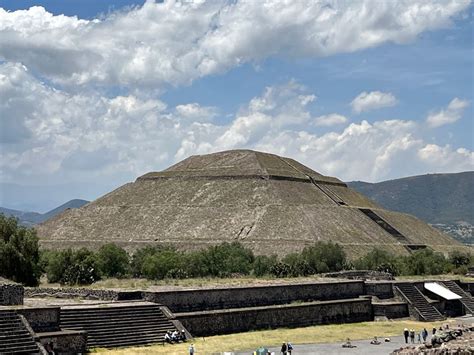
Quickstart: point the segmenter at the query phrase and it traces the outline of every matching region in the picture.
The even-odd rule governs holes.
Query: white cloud
[[[314,97],[307,89],[293,81],[283,85],[266,88],[261,95],[252,99],[234,117],[230,123],[205,122],[200,114],[194,113],[206,108],[194,103],[170,107],[160,100],[140,98],[132,95],[107,98],[94,93],[84,94],[69,94],[40,82],[20,64],[0,64],[0,117],[2,129],[10,139],[4,142],[0,151],[0,180],[20,183],[53,184],[63,182],[92,181],[96,183],[115,181],[118,185],[146,172],[160,170],[192,154],[202,154],[226,149],[243,148],[262,150],[293,157],[320,172],[347,180],[360,179],[371,181],[429,172],[452,172],[472,169],[474,153],[464,148],[455,149],[449,146],[439,146],[419,136],[419,126],[412,121],[400,120],[379,121],[372,124],[365,121],[350,124],[340,132],[317,133],[310,110]]]
[[[469,6],[469,0],[432,1],[428,2],[423,0],[385,1],[368,0],[351,2],[329,1],[325,2],[285,1],[236,1],[184,2],[169,0],[160,3],[148,1],[141,7],[109,15],[105,19],[89,21],[62,15],[53,15],[40,6],[11,12],[0,9],[0,60],[22,62],[36,72],[57,83],[85,85],[89,83],[130,87],[151,87],[186,84],[197,78],[225,71],[245,63],[255,63],[270,56],[317,57],[370,48],[387,42],[404,43],[412,40],[425,31],[447,26],[451,18]]]
[[[180,105],[176,106],[176,111],[178,115],[182,117],[190,120],[203,122],[210,121],[217,115],[217,109],[214,107],[210,107],[202,106],[197,103],[191,103],[189,104]]]
[[[324,115],[315,118],[314,123],[317,126],[330,126],[339,125],[347,123],[348,119],[344,116],[339,114],[333,113],[332,114]]]
[[[463,110],[469,106],[469,101],[465,100],[462,100],[458,98],[454,98],[449,104],[447,108],[431,114],[427,117],[426,121],[429,126],[434,128],[435,127],[439,127],[444,125],[453,123],[459,120],[462,116]]]
[[[390,107],[396,105],[398,101],[397,100],[394,95],[390,93],[386,93],[378,91],[366,92],[364,91],[357,96],[351,103],[352,110],[357,113],[378,109],[386,107]]]

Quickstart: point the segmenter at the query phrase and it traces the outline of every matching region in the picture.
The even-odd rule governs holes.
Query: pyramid
[[[461,244],[413,216],[384,209],[366,197],[351,189],[343,182],[336,178],[322,175],[292,159],[272,154],[248,150],[233,150],[204,155],[192,156],[160,172],[150,172],[80,208],[67,210],[37,227],[41,245],[46,248],[82,247],[95,248],[107,242],[113,242],[130,250],[157,244],[171,245],[183,250],[193,250],[225,242],[237,241],[250,248],[257,254],[272,254],[283,255],[301,250],[317,241],[332,241],[342,245],[350,257],[358,257],[377,247],[398,254],[407,254],[417,249],[428,248],[444,252],[464,248]]]

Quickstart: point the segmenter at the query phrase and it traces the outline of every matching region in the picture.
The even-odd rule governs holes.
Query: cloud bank
[[[405,43],[413,40],[422,32],[447,26],[452,16],[467,8],[469,1],[455,0],[426,2],[409,0],[389,1],[326,1],[316,2],[294,1],[236,1],[184,2],[169,0],[162,3],[147,1],[143,6],[91,21],[60,15],[53,15],[40,6],[10,13],[0,8],[0,58],[5,61],[20,62],[56,83],[67,85],[114,85],[145,88],[187,84],[200,77],[225,71],[248,62],[257,62],[271,56],[296,57],[319,57],[355,51],[380,45],[387,42]]]

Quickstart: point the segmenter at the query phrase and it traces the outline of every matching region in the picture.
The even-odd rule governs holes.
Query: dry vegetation
[[[439,327],[440,324],[452,323],[453,321],[438,322],[430,323],[405,320],[401,321],[368,322],[349,324],[316,326],[293,329],[282,329],[258,331],[193,339],[197,354],[208,354],[219,353],[225,351],[232,351],[256,349],[260,346],[279,346],[281,342],[289,340],[295,345],[300,344],[344,342],[349,334],[351,340],[366,339],[370,339],[374,336],[383,337],[388,337],[401,335],[402,331],[405,327],[420,330],[424,327],[430,329],[434,326]],[[158,345],[146,347],[140,347],[115,350],[96,349],[96,352],[111,354],[186,354],[189,344],[188,342],[183,344],[169,345]]]

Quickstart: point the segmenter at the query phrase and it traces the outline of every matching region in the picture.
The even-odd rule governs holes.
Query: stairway
[[[404,284],[398,284],[394,287],[400,292],[413,308],[415,308],[424,321],[431,321],[444,320],[445,318],[436,308],[429,303],[417,287],[410,283]]]
[[[363,208],[358,209],[387,232],[397,239],[400,243],[405,244],[409,244],[410,242],[408,239],[392,226],[381,217],[373,211],[374,210]]]
[[[0,310],[0,354],[40,354],[40,351],[34,339],[20,318],[20,316],[13,311],[9,310]]]
[[[463,305],[466,309],[466,313],[469,313],[474,314],[474,298],[469,294],[462,289],[455,281],[449,280],[447,281],[442,281],[441,283],[447,288],[451,291],[458,295],[462,297],[460,300]]]
[[[143,302],[137,303],[130,302],[129,304],[117,306],[108,304],[104,305],[84,306],[74,306],[61,308],[61,329],[85,330],[88,334],[88,348],[102,347],[107,348],[144,345],[155,343],[163,342],[165,333],[169,330],[173,331],[176,329],[172,322],[165,315],[157,304]]]

